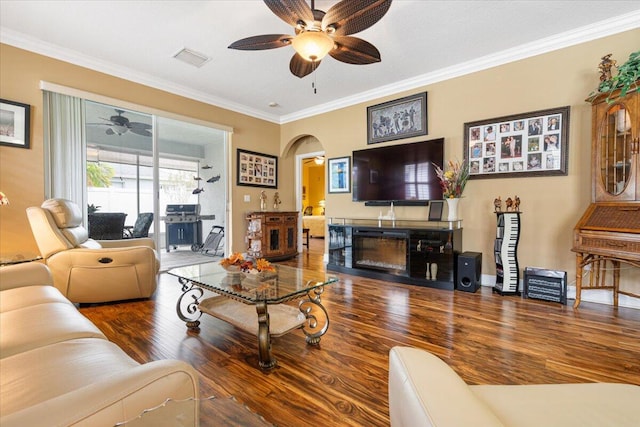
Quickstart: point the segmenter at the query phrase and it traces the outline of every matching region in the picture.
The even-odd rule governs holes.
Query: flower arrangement
[[[275,272],[275,267],[270,262],[265,259],[261,258],[254,260],[245,260],[241,253],[233,253],[228,257],[220,261],[220,263],[225,269],[233,269],[234,266],[240,271],[251,274],[257,274],[263,272]]]
[[[462,163],[450,161],[448,163],[449,170],[445,171],[437,165],[433,164],[443,192],[443,198],[447,199],[450,198],[460,198],[463,192],[469,177],[469,169],[468,164],[465,160]]]

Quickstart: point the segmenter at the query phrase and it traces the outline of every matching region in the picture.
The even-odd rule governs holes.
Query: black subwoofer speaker
[[[481,276],[482,254],[475,252],[464,252],[458,256],[456,275],[456,289],[467,292],[476,292],[481,286],[480,280]]]

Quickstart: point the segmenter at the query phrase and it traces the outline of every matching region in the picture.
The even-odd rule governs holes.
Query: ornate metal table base
[[[306,343],[312,345],[318,345],[322,336],[327,332],[329,325],[328,313],[321,303],[321,296],[325,287],[317,287],[307,293],[307,298],[299,303],[299,311],[306,317],[302,324],[293,313],[282,313],[282,310],[277,310],[279,315],[291,317],[290,321],[293,327],[289,329],[285,326],[281,334],[286,333],[290,330],[300,328],[306,336]],[[190,331],[199,331],[200,318],[203,311],[213,316],[218,317],[252,333],[256,332],[247,326],[245,319],[231,319],[225,316],[217,316],[215,311],[210,307],[201,307],[203,291],[198,284],[185,279],[179,278],[182,288],[182,294],[178,299],[176,307],[179,318],[184,321]],[[270,317],[266,300],[256,302],[259,365],[261,369],[267,370],[275,367],[277,363],[271,352],[271,326]],[[228,298],[229,303],[241,304],[242,300],[237,301],[227,294],[216,298]]]
[[[200,300],[204,293],[203,289],[185,279],[180,278],[178,282],[182,285],[181,289],[183,293],[178,299],[176,307],[178,317],[183,321],[184,321],[189,329],[194,331],[199,330],[200,318],[202,314],[198,307]]]
[[[299,309],[305,316],[307,320],[306,327],[303,324],[302,329],[306,336],[306,343],[313,345],[318,345],[322,336],[327,332],[329,325],[329,318],[325,308],[321,305],[321,295],[324,291],[324,287],[319,287],[309,291],[307,295],[309,299],[302,301],[299,305]]]

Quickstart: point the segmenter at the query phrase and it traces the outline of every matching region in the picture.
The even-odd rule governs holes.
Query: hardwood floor
[[[419,347],[435,353],[449,363],[469,384],[517,384],[585,382],[623,382],[640,384],[640,310],[618,308],[583,302],[578,310],[565,306],[517,297],[501,297],[485,287],[476,293],[453,292],[385,282],[341,274],[339,283],[327,287],[322,300],[330,316],[331,326],[318,347],[306,346],[302,331],[295,331],[272,341],[272,352],[278,360],[278,367],[267,373],[257,368],[257,338],[209,315],[202,315],[200,334],[189,333],[174,311],[180,288],[175,278],[163,273],[157,293],[149,300],[83,307],[80,311],[91,319],[113,341],[139,362],[176,357],[191,363],[201,374],[202,396],[232,397],[277,426],[323,425],[328,426],[389,426],[387,386],[389,349],[397,345]],[[323,269],[321,249],[313,242],[311,248],[285,264],[306,268]],[[203,419],[202,426],[220,425],[216,420]]]

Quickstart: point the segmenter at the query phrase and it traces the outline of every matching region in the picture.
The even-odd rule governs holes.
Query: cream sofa
[[[503,426],[541,427],[640,426],[640,386],[624,384],[598,383],[534,385],[468,385],[443,361],[436,356],[423,350],[405,347],[395,347],[390,350],[389,373],[389,408],[392,427],[420,427],[424,426],[453,427],[480,426],[484,427]]]
[[[43,263],[26,263],[0,268],[0,423],[3,427],[20,426],[112,426],[116,423],[132,419],[139,415],[143,410],[161,405],[167,398],[178,399],[197,398],[199,390],[197,372],[189,365],[179,360],[160,360],[141,365],[129,357],[116,345],[106,339],[102,332],[53,286],[50,271]],[[192,405],[185,416],[197,421],[197,405]]]
[[[146,238],[119,240],[104,240],[98,241],[88,238],[88,232],[82,225],[82,212],[75,203],[64,199],[48,199],[39,207],[27,207],[27,216],[40,252],[53,275],[54,285],[66,298],[75,303],[96,303],[130,299],[149,298],[157,288],[157,276],[160,265],[157,253],[152,239]]]

